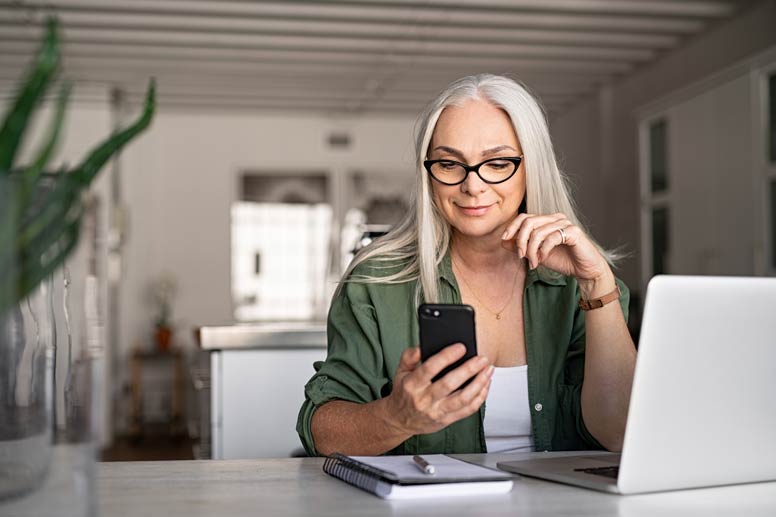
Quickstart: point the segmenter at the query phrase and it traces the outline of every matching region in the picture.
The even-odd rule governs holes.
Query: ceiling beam
[[[207,48],[199,49],[159,48],[141,43],[130,45],[97,45],[82,43],[64,43],[63,52],[65,61],[106,59],[118,63],[134,61],[151,68],[156,63],[162,66],[195,67],[197,62],[204,67],[223,68],[233,68],[248,65],[264,65],[280,70],[327,68],[338,66],[345,68],[371,69],[372,72],[390,74],[402,68],[409,68],[427,73],[471,67],[481,70],[510,71],[572,71],[581,75],[621,74],[630,70],[633,66],[626,62],[585,60],[579,59],[556,59],[500,57],[443,56],[439,55],[351,54],[344,52],[324,52],[313,54],[303,51],[290,50],[246,49],[235,50]],[[37,47],[37,41],[4,41],[0,35],[0,44],[4,51],[0,59],[28,61]]]
[[[331,38],[307,37],[294,35],[200,34],[195,35],[149,30],[144,33],[129,33],[105,29],[84,29],[64,28],[61,35],[65,41],[102,46],[116,46],[129,45],[159,48],[172,48],[242,50],[298,51],[313,54],[339,52],[355,54],[452,56],[487,57],[526,57],[563,59],[572,58],[595,60],[630,61],[644,62],[654,57],[655,52],[649,49],[537,44],[476,42],[462,41],[387,40],[360,38]],[[38,41],[42,29],[37,27],[6,26],[0,32],[0,41]]]
[[[287,0],[287,2],[302,5],[319,5],[323,4],[349,6],[360,6],[367,4],[374,6],[387,7],[400,6],[406,8],[424,8],[433,7],[443,9],[463,9],[472,8],[502,11],[529,11],[554,12],[637,14],[709,17],[723,17],[732,13],[735,7],[728,1],[698,0],[634,0],[626,1],[604,0],[439,0]],[[211,0],[197,0],[201,2]]]
[[[148,14],[159,17],[173,17],[182,15],[215,18],[282,20],[336,21],[357,24],[377,21],[384,24],[397,25],[412,25],[429,28],[438,25],[453,25],[461,27],[501,27],[509,29],[535,28],[561,30],[608,30],[640,32],[694,34],[705,26],[704,18],[678,18],[670,16],[614,15],[609,11],[599,14],[588,14],[556,12],[500,11],[495,12],[472,5],[468,8],[419,7],[368,5],[343,5],[334,3],[246,2],[227,0],[213,2],[164,0],[135,0],[131,2],[99,0],[25,0],[13,2],[0,0],[0,8],[11,9],[33,17],[40,13],[84,12],[118,14]],[[669,2],[679,4],[684,2]]]
[[[624,31],[561,30],[545,28],[541,29],[524,28],[516,31],[514,27],[471,27],[465,28],[443,24],[433,26],[409,24],[390,25],[377,20],[357,24],[319,20],[294,20],[234,19],[208,18],[186,15],[171,17],[161,17],[150,14],[125,13],[118,16],[114,13],[68,12],[60,15],[62,24],[69,29],[99,29],[127,32],[153,32],[190,34],[270,35],[291,35],[324,38],[364,38],[383,41],[388,40],[461,41],[476,42],[567,44],[594,46],[666,48],[676,47],[680,36],[665,34],[631,33]],[[45,22],[45,13],[38,11],[31,18],[20,12],[0,10],[0,25],[11,26],[29,25],[42,26]]]

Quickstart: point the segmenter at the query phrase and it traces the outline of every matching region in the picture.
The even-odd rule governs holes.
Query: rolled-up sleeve
[[[384,364],[384,357],[374,307],[371,302],[368,284],[350,282],[345,284],[331,304],[327,326],[328,348],[326,361],[317,361],[313,366],[316,372],[305,386],[305,400],[300,410],[297,423],[297,431],[308,455],[317,455],[311,429],[312,417],[317,408],[332,400],[342,400],[357,403],[366,403],[379,399],[382,387],[389,382]]]

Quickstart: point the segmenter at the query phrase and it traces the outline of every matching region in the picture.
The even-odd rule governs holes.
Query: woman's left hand
[[[531,270],[540,265],[564,275],[576,277],[580,281],[597,281],[613,274],[606,260],[582,229],[571,223],[565,215],[560,213],[549,215],[535,215],[522,213],[507,228],[502,237],[502,246],[528,260]]]

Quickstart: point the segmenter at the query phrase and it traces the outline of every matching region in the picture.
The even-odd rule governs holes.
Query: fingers
[[[400,357],[400,362],[398,368],[399,371],[411,371],[415,369],[420,362],[421,358],[421,355],[419,347],[409,347],[403,351]]]
[[[538,215],[520,214],[508,227],[502,236],[502,240],[514,239],[515,247],[517,252],[522,258],[526,256],[527,243],[534,228],[563,219],[565,219],[565,215],[561,214],[543,215]]]
[[[491,364],[481,370],[468,386],[459,391],[448,399],[447,417],[451,423],[471,415],[479,409],[485,401],[489,392],[493,373],[495,369]]]
[[[515,235],[516,244],[519,251],[517,252],[523,257],[528,258],[528,248],[529,242],[533,237],[534,233],[537,229],[546,225],[556,223],[567,218],[562,214],[555,214],[543,216],[535,216],[527,218],[521,226]]]
[[[441,398],[452,393],[468,380],[485,370],[487,370],[490,364],[489,360],[484,356],[477,356],[470,359],[457,368],[449,372],[433,384],[433,392],[435,398]]]
[[[402,428],[413,434],[427,434],[438,430],[477,411],[487,396],[491,375],[494,370],[485,356],[473,357],[432,384],[432,379],[446,367],[458,360],[465,354],[466,348],[461,344],[455,344],[447,347],[418,366],[420,356],[418,347],[407,349],[402,354],[395,378],[394,389],[389,396],[393,407],[392,411],[402,423]],[[464,389],[457,389],[469,379],[473,379]]]
[[[520,214],[509,226],[502,237],[508,240],[513,238],[514,242],[511,248],[502,241],[502,246],[517,252],[520,257],[528,259],[531,269],[537,267],[553,248],[564,243],[558,229],[563,228],[567,236],[565,244],[569,244],[569,239],[577,227],[573,225],[563,213],[557,213],[549,215],[536,215]]]
[[[523,223],[527,218],[531,217],[530,215],[525,213],[521,213],[510,223],[502,236],[502,240],[508,240],[512,239]]]
[[[548,254],[553,248],[564,243],[559,229],[563,228],[565,233],[565,228],[570,227],[570,222],[564,218],[559,220],[548,223],[542,226],[537,227],[532,230],[526,249],[526,257],[529,261],[531,268],[535,268]],[[540,249],[544,246],[544,252],[540,254]]]
[[[466,352],[466,346],[460,343],[458,343],[446,347],[426,360],[418,369],[421,382],[427,383],[431,383],[433,378],[445,368],[464,356]]]

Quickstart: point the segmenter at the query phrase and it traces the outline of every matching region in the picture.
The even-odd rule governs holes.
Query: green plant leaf
[[[109,137],[94,149],[75,170],[80,183],[87,185],[91,182],[97,173],[112,155],[120,150],[123,146],[148,127],[153,117],[155,109],[155,80],[151,78],[147,89],[143,112],[133,124]]]
[[[49,18],[45,38],[33,66],[16,99],[9,110],[0,128],[0,174],[9,174],[12,167],[13,162],[33,111],[37,107],[58,69],[59,59],[57,22],[55,18]]]
[[[63,170],[58,173],[47,175],[47,179],[51,179],[52,185],[46,188],[45,192],[40,192],[45,187],[39,182],[36,188],[37,199],[29,199],[20,218],[19,212],[13,211],[8,218],[0,228],[0,271],[4,271],[15,260],[19,260],[24,253],[26,247],[45,231],[46,227],[65,216],[80,190],[70,174]],[[0,198],[10,197],[10,203],[14,205],[18,204],[20,197],[18,193],[21,174],[16,172],[12,176],[0,177]]]
[[[50,17],[43,43],[24,81],[0,126],[0,315],[24,299],[42,281],[53,273],[73,250],[77,244],[83,210],[82,195],[108,160],[138,134],[150,125],[155,109],[155,80],[149,82],[143,112],[133,124],[107,138],[90,152],[77,168],[69,171],[64,167],[58,174],[48,174],[44,172],[59,140],[71,86],[64,83],[59,93],[56,109],[47,138],[32,163],[26,167],[15,167],[14,163],[33,113],[40,104],[47,89],[56,76],[60,60],[59,49],[58,24],[55,18]]]
[[[35,185],[51,157],[57,145],[63,124],[65,112],[72,88],[72,85],[68,82],[64,82],[61,87],[57,101],[56,110],[46,143],[42,147],[33,163],[27,169],[22,172],[22,183],[21,190],[19,194],[20,202],[23,207],[27,205]]]
[[[20,264],[16,274],[0,277],[0,315],[5,313],[8,309],[26,298],[37,286],[41,281],[53,273],[66,258],[76,247],[80,232],[80,214],[74,221],[70,221],[62,228],[59,236],[47,249],[47,256],[41,256],[37,261],[27,260]]]
[[[22,227],[16,242],[16,251],[19,256],[34,256],[46,249],[46,243],[56,239],[56,232],[63,221],[70,221],[72,212],[80,210],[81,206],[80,194],[82,190],[76,187],[65,192],[61,202],[47,205],[39,216],[32,219],[29,224]]]

